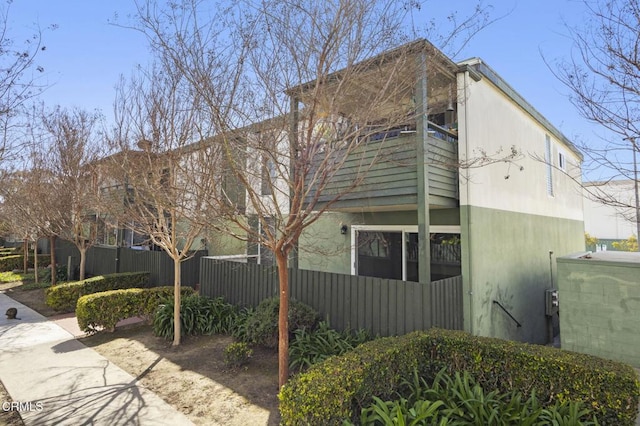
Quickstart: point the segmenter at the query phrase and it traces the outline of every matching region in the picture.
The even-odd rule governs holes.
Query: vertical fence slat
[[[429,321],[436,327],[462,329],[462,277],[454,277],[426,284],[306,270],[290,270],[290,296],[315,308],[323,319],[328,319],[333,329],[363,328],[372,333],[383,336],[404,334],[410,331],[424,328]],[[199,277],[202,294],[212,297],[222,296],[230,303],[245,306],[257,306],[261,300],[278,294],[278,284],[277,269],[272,266],[234,262],[202,257]]]
[[[117,272],[137,272],[148,271],[151,275],[151,282],[153,286],[164,285],[172,285],[174,279],[173,274],[174,268],[172,259],[164,251],[148,251],[108,246],[93,246],[88,249],[86,255],[86,273],[90,276],[109,274]],[[200,280],[200,258],[205,255],[205,251],[197,251],[192,258],[184,261],[181,266],[181,277],[182,285],[194,287]],[[67,264],[67,259],[71,255],[74,268],[80,265],[80,253],[73,243],[59,239],[56,245],[56,264]],[[116,263],[120,264],[116,272]]]

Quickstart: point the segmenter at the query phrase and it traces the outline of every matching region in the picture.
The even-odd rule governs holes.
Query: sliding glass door
[[[419,255],[417,226],[394,226],[382,227],[354,226],[353,234],[354,242],[352,255],[353,263],[352,272],[358,275],[419,282]],[[461,274],[460,239],[458,227],[433,227],[430,236],[431,270],[431,281]],[[452,231],[454,232],[432,232],[437,230]]]

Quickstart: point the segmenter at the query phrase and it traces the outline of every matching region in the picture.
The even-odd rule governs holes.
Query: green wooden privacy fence
[[[136,272],[149,271],[151,275],[151,286],[173,285],[174,277],[174,267],[173,260],[163,251],[137,250],[123,247],[101,246],[95,246],[88,249],[86,261],[86,271],[90,276],[94,276],[122,272]],[[181,263],[181,285],[195,287],[199,279],[199,272],[200,258],[205,255],[207,251],[195,251],[192,257]],[[71,257],[71,267],[74,271],[79,265],[80,255],[74,244],[60,239],[56,244],[56,263],[66,265]]]
[[[289,269],[290,296],[315,308],[335,329],[365,329],[372,333],[384,336],[399,335],[431,326],[450,329],[463,329],[462,276],[457,276],[429,283],[420,283],[360,276],[356,276],[307,270]],[[261,300],[278,294],[276,267],[228,261],[203,257],[201,261],[200,276],[201,294],[211,297],[223,296],[228,303],[245,306],[257,306]]]

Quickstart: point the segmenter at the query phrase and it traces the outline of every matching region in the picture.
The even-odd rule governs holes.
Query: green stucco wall
[[[581,259],[576,256],[558,258],[558,282],[560,310],[561,345],[563,349],[585,353],[628,363],[640,369],[640,266],[640,255],[637,255],[636,262],[620,262],[590,259]]]
[[[547,325],[544,310],[544,290],[551,287],[551,267],[556,278],[555,258],[584,249],[584,229],[582,221],[557,218],[469,206],[461,206],[461,232],[462,258],[465,296],[464,309],[465,330],[474,334],[542,344],[547,342]],[[500,302],[521,324],[520,328],[493,300]],[[550,263],[550,249],[554,254]]]
[[[211,256],[236,255],[244,255],[247,251],[247,242],[234,237],[226,233],[215,231],[211,231],[207,237],[207,244],[208,254]],[[229,224],[228,226],[229,230],[237,234],[242,235],[240,227]]]
[[[351,273],[350,257],[351,253],[351,225],[417,225],[417,211],[398,211],[396,212],[379,212],[357,213],[328,212],[324,214],[311,226],[304,231],[300,238],[299,251],[299,268],[305,269],[347,274]],[[430,211],[431,225],[459,225],[459,209],[439,209]],[[343,223],[349,227],[346,235],[340,234],[340,227]]]

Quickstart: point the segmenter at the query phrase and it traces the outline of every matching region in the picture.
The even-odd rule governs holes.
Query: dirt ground
[[[223,361],[223,349],[234,340],[228,336],[208,336],[186,337],[180,346],[172,347],[171,342],[154,336],[149,325],[136,324],[117,329],[115,333],[102,333],[81,339],[82,343],[92,348],[123,369],[140,380],[142,384],[199,425],[279,425],[279,418],[277,397],[278,369],[277,352],[263,348],[253,348],[253,354],[247,366],[234,369],[227,367]],[[20,290],[20,285],[0,283],[0,291],[46,316],[57,314],[44,304],[44,290]],[[0,425],[17,426],[22,425],[21,419],[12,418],[10,413],[0,411]],[[5,389],[0,385],[0,401],[9,401]]]

